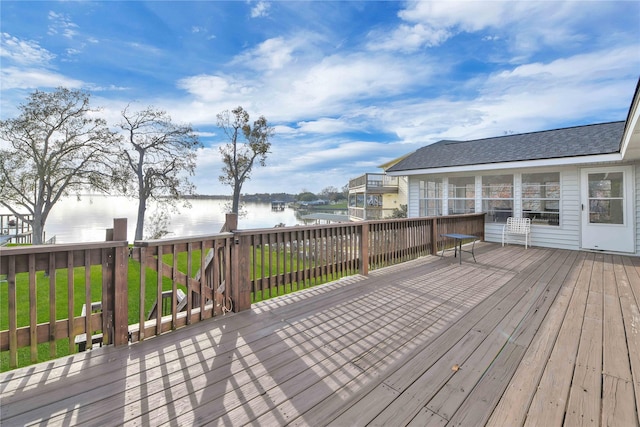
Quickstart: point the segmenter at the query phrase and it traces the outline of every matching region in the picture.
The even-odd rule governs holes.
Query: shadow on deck
[[[589,253],[482,243],[476,246],[477,264],[465,257],[461,266],[451,255],[442,259],[432,256],[371,272],[368,277],[355,276],[253,305],[252,310],[206,321],[127,347],[106,347],[5,373],[0,376],[2,425],[53,424],[130,425],[338,425],[554,425],[586,423],[637,426],[640,389],[640,339],[637,328],[640,289],[640,261],[636,258]]]

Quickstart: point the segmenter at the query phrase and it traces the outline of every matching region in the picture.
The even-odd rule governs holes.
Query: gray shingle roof
[[[619,152],[623,134],[625,122],[621,121],[544,131],[465,141],[451,141],[445,140],[423,147],[388,169],[388,172],[497,163],[583,156],[614,153]]]

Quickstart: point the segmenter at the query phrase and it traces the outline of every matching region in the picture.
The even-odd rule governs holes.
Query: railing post
[[[229,231],[237,230],[238,226],[238,215],[234,213],[227,213],[225,217],[225,223],[220,232],[231,232]]]
[[[438,218],[433,216],[432,221],[432,225],[431,229],[432,233],[431,239],[432,241],[431,250],[431,254],[433,255],[437,255],[438,253],[437,242],[438,244]]]
[[[241,236],[234,234],[231,260],[232,284],[232,296],[234,312],[238,312],[250,309],[251,305],[250,250],[250,236]]]
[[[368,275],[369,267],[369,222],[363,221],[361,224],[361,235],[359,253],[360,251],[360,274],[365,276]]]
[[[233,303],[233,312],[239,312],[251,308],[251,302],[250,253],[250,238],[247,236],[241,236],[236,234],[238,223],[238,215],[234,213],[226,213],[225,224],[220,232],[234,232],[234,236],[232,240],[231,259],[227,261],[226,268],[230,269],[231,273],[231,296]]]
[[[113,281],[113,293],[111,297],[113,301],[113,323],[114,336],[113,341],[115,346],[128,344],[128,246],[120,246],[114,248]],[[127,218],[118,218],[114,220],[113,236],[112,234],[113,241],[127,241]]]

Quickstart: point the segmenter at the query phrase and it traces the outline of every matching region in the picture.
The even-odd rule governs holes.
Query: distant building
[[[272,211],[284,211],[286,207],[286,203],[285,201],[277,200],[275,201],[271,201],[271,207]]]
[[[392,217],[396,209],[401,210],[401,206],[407,204],[407,197],[408,181],[407,177],[401,176],[390,176],[385,173],[368,173],[353,179],[349,180],[349,216],[353,221],[362,220],[374,220]],[[385,171],[390,167],[394,165],[405,157],[404,156],[379,166]]]

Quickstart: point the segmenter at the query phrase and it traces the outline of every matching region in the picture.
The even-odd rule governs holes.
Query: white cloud
[[[69,88],[81,88],[86,85],[80,80],[70,78],[62,74],[53,72],[45,69],[6,67],[2,67],[0,74],[2,77],[2,90],[21,89],[53,88],[61,86]]]
[[[477,31],[486,27],[499,26],[519,18],[520,6],[515,6],[513,2],[507,2],[493,1],[489,2],[477,1],[419,2],[410,2],[407,8],[399,12],[398,16],[406,22],[422,23],[435,29],[444,28],[458,28],[463,31]],[[519,2],[523,3],[533,3],[531,2]],[[524,7],[529,9],[530,5]]]
[[[70,39],[74,38],[78,34],[76,30],[79,27],[74,23],[73,23],[68,15],[51,11],[48,13],[48,18],[50,22],[48,29],[48,35],[56,35],[60,34],[64,37]]]
[[[304,121],[310,117],[326,115],[334,116],[350,109],[352,105],[363,100],[399,95],[412,86],[426,80],[433,71],[430,65],[416,60],[399,61],[391,55],[352,54],[328,56],[316,62],[314,58],[305,57],[289,64],[277,73],[244,73],[240,65],[236,63],[236,74],[232,76],[223,74],[208,75],[204,74],[183,78],[178,83],[178,87],[185,90],[200,102],[215,104],[208,107],[222,110],[241,105],[254,116],[264,114],[271,121]]]
[[[298,127],[299,132],[303,133],[326,134],[339,133],[348,131],[361,130],[355,123],[350,123],[349,120],[324,117],[316,120],[299,122]]]
[[[511,70],[501,72],[497,76],[501,83],[526,79],[534,79],[537,86],[547,81],[553,81],[556,85],[560,78],[564,85],[567,80],[575,82],[582,81],[589,81],[608,76],[613,78],[619,77],[620,73],[634,73],[634,69],[637,70],[639,44],[634,45],[622,46],[604,51],[597,51],[575,55],[570,57],[557,59],[547,64],[539,62],[521,65]],[[504,85],[509,88],[512,85]]]
[[[22,40],[7,33],[1,33],[0,55],[3,59],[3,65],[0,69],[2,90],[49,88],[64,86],[70,88],[81,88],[85,86],[83,82],[65,75],[52,69],[51,63],[57,56],[40,46],[36,41]]]
[[[400,61],[393,57],[380,55],[349,54],[329,56],[314,64],[310,64],[307,68],[297,70],[292,79],[282,82],[283,86],[278,88],[281,95],[276,105],[286,106],[288,113],[296,117],[304,117],[310,114],[323,114],[334,115],[338,112],[344,112],[344,109],[365,99],[375,99],[399,94],[427,78],[432,71],[427,63],[418,65],[410,60]]]
[[[40,46],[37,42],[33,41],[22,40],[7,33],[1,33],[0,57],[9,62],[21,65],[47,65],[56,56]]]
[[[410,25],[402,24],[389,34],[383,33],[374,33],[370,34],[372,40],[368,45],[369,49],[374,50],[380,50],[410,52],[415,51],[425,46],[430,47],[439,45],[451,36],[451,32],[444,29],[437,29],[421,24]]]
[[[539,50],[544,46],[559,46],[582,41],[582,36],[572,27],[586,15],[580,11],[584,6],[584,2],[487,1],[465,0],[455,1],[418,1],[408,3],[406,8],[397,14],[401,21],[394,30],[371,32],[368,47],[373,50],[379,49],[395,51],[410,52],[426,47],[438,46],[459,33],[472,33],[491,30],[492,34],[485,36],[485,40],[501,40],[508,41],[511,52],[518,52],[524,57]],[[602,6],[595,2],[589,2],[589,6],[594,14]]]
[[[640,47],[635,45],[616,49],[576,55],[545,63],[535,63],[523,65],[510,70],[496,73],[477,83],[478,96],[472,99],[457,100],[424,100],[420,104],[399,106],[388,110],[389,117],[383,119],[387,124],[396,120],[401,125],[396,131],[404,141],[417,141],[428,136],[430,141],[447,138],[465,139],[495,136],[511,131],[518,133],[557,127],[567,122],[595,116],[595,122],[623,119],[631,99],[630,83],[637,79],[637,71],[640,67],[640,59],[636,53]],[[601,115],[603,110],[612,112],[610,116]],[[627,81],[620,78],[626,75]]]
[[[144,55],[148,54],[151,55],[156,56],[162,53],[162,51],[160,48],[147,44],[135,42],[128,42],[127,45],[133,50],[137,51],[139,54]]]
[[[254,49],[249,50],[239,55],[232,61],[231,65],[235,65],[244,66],[255,70],[266,71],[278,70],[282,68],[292,61],[292,55],[296,47],[296,40],[286,40],[282,37],[268,39],[261,43]]]
[[[207,103],[215,103],[221,105],[238,105],[255,93],[257,89],[257,83],[250,81],[244,81],[240,79],[221,74],[215,75],[208,75],[203,74],[185,78],[178,81],[177,86],[185,90],[196,98],[197,101]]]
[[[267,2],[263,1],[259,1],[251,10],[251,18],[265,17],[269,15],[270,4]]]
[[[500,2],[462,1],[436,2],[417,1],[408,3],[407,8],[399,12],[398,16],[403,22],[398,25],[396,29],[387,32],[377,31],[370,34],[369,48],[374,50],[378,49],[394,51],[412,52],[425,47],[439,46],[451,37],[462,31],[472,32],[490,27],[501,26],[510,21],[518,18],[519,14],[515,13],[510,3]]]
[[[216,36],[211,34],[209,34],[209,32],[208,28],[200,26],[192,26],[191,31],[192,34],[200,34],[205,35],[207,40],[211,40],[216,38]]]

